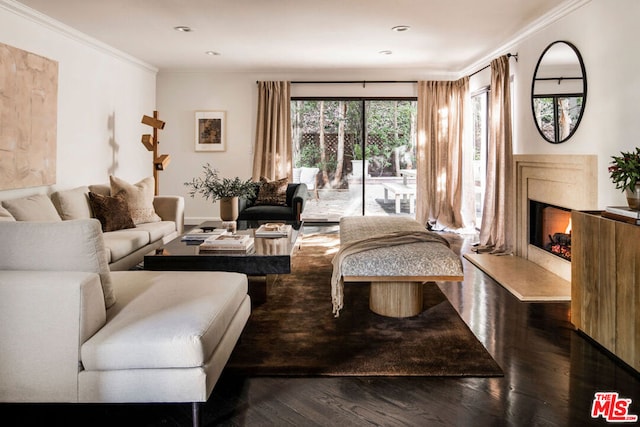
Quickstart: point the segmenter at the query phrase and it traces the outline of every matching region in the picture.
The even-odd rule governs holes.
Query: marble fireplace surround
[[[537,264],[567,281],[571,281],[571,266],[570,262],[541,249],[529,243],[529,199],[569,209],[580,210],[597,210],[597,155],[514,155],[516,179],[516,229],[515,254]]]

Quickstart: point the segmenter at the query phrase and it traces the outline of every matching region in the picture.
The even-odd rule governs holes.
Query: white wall
[[[256,76],[240,74],[180,73],[159,73],[157,99],[159,116],[167,123],[158,136],[160,151],[171,155],[171,162],[167,169],[159,174],[160,193],[185,196],[187,224],[219,217],[218,203],[207,202],[201,197],[189,198],[187,188],[182,184],[200,174],[204,164],[209,163],[224,177],[240,176],[243,180],[251,178],[252,160],[251,148],[255,132]],[[195,111],[226,111],[226,152],[195,152]]]
[[[607,170],[612,155],[631,150],[640,145],[640,73],[640,57],[637,53],[636,41],[640,39],[640,27],[637,20],[640,15],[640,2],[636,0],[594,0],[525,40],[509,50],[518,52],[520,58],[516,64],[512,58],[510,63],[515,74],[514,85],[515,108],[514,119],[514,153],[519,154],[598,154],[598,204],[601,209],[609,205],[626,205],[626,199],[610,180]],[[558,40],[570,41],[578,48],[584,61],[587,75],[587,97],[584,115],[577,131],[567,142],[560,144],[547,143],[538,133],[532,115],[530,100],[531,84],[536,64],[543,50],[551,43]]]
[[[49,193],[58,189],[66,189],[94,183],[108,183],[109,173],[133,182],[152,174],[152,156],[140,143],[141,133],[148,133],[148,127],[139,123],[143,114],[152,114],[156,100],[156,70],[150,67],[85,37],[81,34],[19,4],[8,2],[0,4],[0,42],[57,61],[59,69],[57,126],[57,183],[52,186],[0,191],[0,199],[8,199],[36,193]]]

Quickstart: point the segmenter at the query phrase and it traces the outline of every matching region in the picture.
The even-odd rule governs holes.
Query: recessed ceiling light
[[[220,56],[221,54],[220,52],[212,51],[206,51],[205,54],[211,56]]]
[[[392,31],[399,32],[405,32],[409,30],[410,30],[411,27],[406,25],[399,25],[401,26],[396,26],[392,27]]]
[[[391,55],[392,53],[392,51],[390,50],[384,50],[377,52],[382,55]]]
[[[178,26],[174,27],[174,30],[181,32],[190,32],[193,30],[190,27],[186,26]]]

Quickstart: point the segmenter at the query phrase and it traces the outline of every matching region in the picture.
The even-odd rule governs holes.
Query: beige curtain
[[[280,82],[258,82],[258,103],[256,133],[253,167],[253,179],[256,181],[263,177],[273,180],[287,177],[292,178],[292,142],[290,116],[290,81]]]
[[[463,154],[466,116],[468,111],[469,99],[469,78],[465,77],[457,81],[419,81],[418,86],[418,136],[417,159],[416,219],[423,224],[429,224],[435,229],[446,229],[455,230],[466,227],[462,212],[465,204],[463,194],[463,171],[464,167]]]
[[[506,55],[491,61],[491,81],[489,139],[487,167],[486,186],[479,246],[479,250],[489,251],[496,254],[508,254],[513,250],[514,226],[514,188],[512,138],[510,85],[509,59]]]

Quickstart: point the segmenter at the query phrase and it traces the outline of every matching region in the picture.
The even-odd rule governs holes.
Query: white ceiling
[[[96,39],[162,70],[181,70],[258,71],[262,72],[405,68],[413,68],[438,72],[457,72],[482,59],[511,40],[543,16],[576,0],[20,0],[21,3]],[[391,27],[406,24],[412,28],[406,32],[393,32]],[[187,33],[176,32],[173,27],[190,26],[194,31]],[[205,55],[206,50],[220,52],[219,56]],[[384,50],[393,51],[391,55],[379,54]]]

